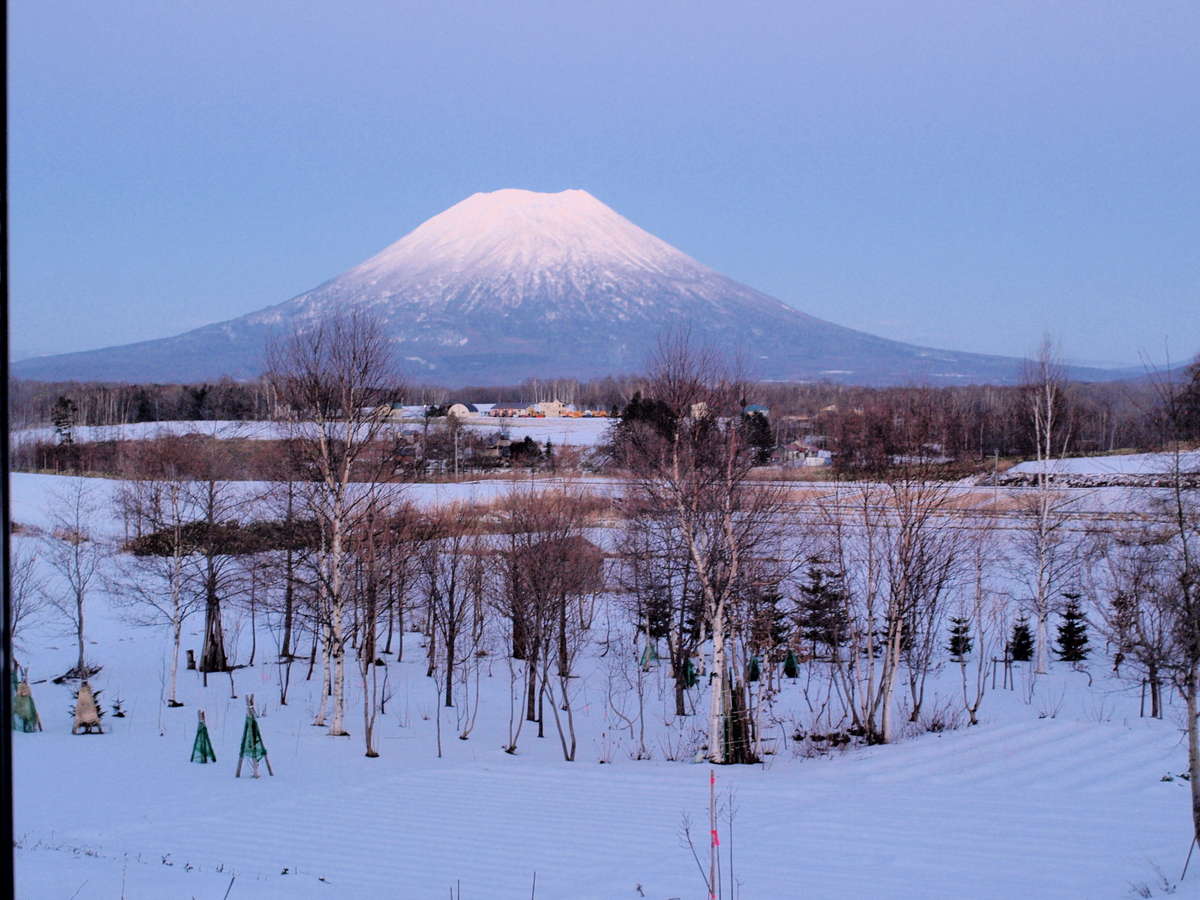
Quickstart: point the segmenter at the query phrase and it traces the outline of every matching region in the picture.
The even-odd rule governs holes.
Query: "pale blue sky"
[[[963,2],[595,2],[337,2],[17,0],[9,5],[11,331],[14,356],[89,348],[170,334],[282,301],[339,273],[472,192],[514,186],[547,191],[579,186],[700,261],[817,316],[898,339],[965,350],[1021,354],[1050,330],[1074,359],[1137,362],[1143,353],[1180,359],[1200,350],[1200,3],[1187,2]]]

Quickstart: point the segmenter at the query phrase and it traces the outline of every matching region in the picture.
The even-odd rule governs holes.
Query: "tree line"
[[[1029,456],[1034,448],[1026,423],[1029,383],[1017,386],[905,387],[876,388],[828,383],[800,384],[758,383],[751,385],[758,403],[768,406],[776,444],[817,435],[844,460],[855,466],[873,466],[883,457],[926,449],[951,459],[980,461],[992,456]],[[165,385],[39,382],[17,379],[10,382],[10,420],[14,428],[60,423],[105,426],[154,421],[228,420],[232,421],[271,420],[278,402],[268,378],[241,382],[226,378],[214,383]],[[1167,438],[1161,427],[1164,381],[1177,385],[1173,400],[1182,407],[1178,419],[1184,438],[1200,440],[1200,360],[1179,373],[1122,382],[1070,384],[1061,396],[1062,415],[1070,420],[1069,448],[1072,453],[1108,452],[1120,448],[1157,449]],[[586,382],[569,379],[529,379],[517,385],[449,389],[432,385],[398,386],[380,399],[438,407],[458,398],[493,398],[523,402],[557,399],[588,408],[620,411],[649,387],[646,376],[606,377]]]

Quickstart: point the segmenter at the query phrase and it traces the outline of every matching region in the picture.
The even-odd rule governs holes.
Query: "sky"
[[[784,2],[713,3],[690,0],[359,2],[17,0],[9,5],[10,342],[13,359],[163,337],[289,299],[342,272],[471,193],[513,187],[550,191],[579,187],[703,263],[816,316],[890,338],[958,350],[1024,355],[1050,333],[1071,360],[1130,364],[1184,360],[1200,351],[1200,5],[1191,0]]]

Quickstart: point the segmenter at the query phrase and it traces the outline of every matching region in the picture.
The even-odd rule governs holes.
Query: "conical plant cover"
[[[81,729],[89,731],[93,729],[100,730],[100,715],[90,686],[86,681],[81,683],[77,696],[74,716],[73,733],[78,733]]]
[[[760,663],[756,656],[751,658],[748,668],[747,679],[750,682],[755,682],[759,681],[761,673]]]
[[[248,712],[246,717],[241,744],[240,753],[240,758],[249,758],[256,762],[266,756],[265,747],[257,721],[253,713]]]
[[[641,664],[644,668],[649,667],[652,662],[656,662],[659,658],[655,647],[651,644],[647,644],[641,656]]]
[[[215,764],[217,760],[205,722],[201,720],[198,725],[190,762],[203,764],[211,762]]]
[[[696,670],[691,659],[688,659],[685,670],[684,683],[686,688],[694,688],[698,682],[698,678]]]
[[[790,679],[796,679],[798,676],[798,663],[793,651],[789,650],[784,663],[784,676]]]
[[[26,680],[22,680],[17,687],[12,706],[13,716],[12,726],[14,730],[27,733],[34,733],[42,730],[42,726],[31,691],[30,686]]]

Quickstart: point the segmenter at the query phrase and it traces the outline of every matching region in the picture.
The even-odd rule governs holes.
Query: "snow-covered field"
[[[286,436],[287,432],[278,423],[257,421],[170,421],[136,423],[111,426],[76,426],[72,435],[77,442],[147,439],[162,435],[198,434],[226,439],[269,440]],[[528,436],[542,444],[548,440],[557,445],[594,446],[605,441],[612,420],[605,418],[494,418],[480,415],[464,419],[465,426],[485,434],[503,431],[513,440],[519,441]],[[18,430],[12,433],[12,440],[16,443],[53,440],[56,434],[51,426]],[[398,423],[392,427],[398,430],[416,430],[422,426],[415,423]]]
[[[391,697],[380,721],[380,758],[365,759],[355,711],[359,708],[353,677],[348,702],[350,738],[332,738],[312,724],[319,682],[294,665],[288,705],[280,706],[273,637],[259,630],[255,664],[203,686],[196,672],[180,673],[184,707],[167,710],[161,702],[169,641],[166,630],[134,626],[123,620],[103,589],[96,590],[88,653],[105,668],[92,682],[129,714],[107,719],[105,736],[71,736],[69,688],[45,681],[32,687],[47,730],[15,736],[16,881],[20,898],[444,897],[453,888],[465,898],[698,898],[706,896],[696,862],[680,840],[686,816],[703,859],[710,766],[692,762],[703,715],[675,719],[665,671],[650,673],[648,760],[638,760],[610,702],[610,675],[627,667],[618,641],[605,656],[598,633],[574,686],[579,729],[578,761],[565,763],[551,723],[543,739],[527,724],[516,754],[507,754],[510,679],[506,659],[497,653],[483,659],[478,685],[478,720],[467,741],[456,739],[468,703],[455,710],[440,707],[433,680],[426,678],[420,634],[406,634],[404,661],[385,656]],[[1060,663],[1027,694],[1028,673],[1018,664],[1017,688],[987,694],[978,727],[925,733],[888,747],[862,748],[802,759],[788,727],[803,705],[799,686],[785,681],[765,765],[716,769],[718,798],[734,811],[719,826],[723,851],[731,851],[737,897],[1129,898],[1133,886],[1178,880],[1190,833],[1187,782],[1161,779],[1186,769],[1186,748],[1180,737],[1181,703],[1174,698],[1164,721],[1138,718],[1139,690],[1110,676],[1111,663],[1098,653],[1088,675]],[[50,679],[73,663],[73,640],[50,620],[30,632],[19,656],[35,680]],[[275,777],[234,779],[246,693],[254,692]],[[12,517],[18,522],[44,526],[51,491],[71,481],[50,476],[16,475]],[[217,765],[189,764],[198,707],[207,711]],[[958,707],[959,669],[946,664],[933,687],[933,707]],[[249,621],[229,624],[244,663],[251,653]],[[1200,870],[1193,869],[1178,896],[1200,896]],[[188,622],[183,646],[199,649],[199,618]],[[724,898],[732,898],[728,857],[723,856]],[[621,633],[603,612],[594,629]],[[703,687],[690,691],[697,708],[704,709]],[[14,538],[32,552],[36,538]]]
[[[1173,454],[1151,453],[1060,458],[1043,462],[1029,461],[1019,463],[1007,471],[1011,474],[1036,474],[1044,470],[1052,474],[1073,475],[1160,475],[1172,472],[1177,463],[1184,472],[1200,470],[1200,450],[1181,454],[1178,460]]]

